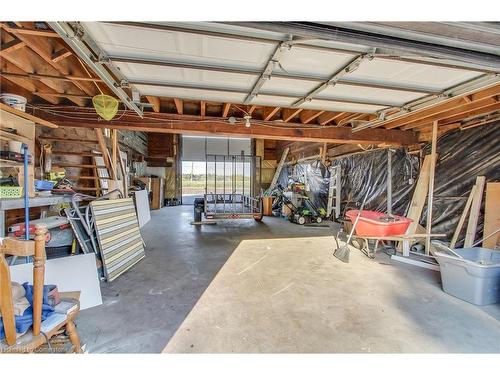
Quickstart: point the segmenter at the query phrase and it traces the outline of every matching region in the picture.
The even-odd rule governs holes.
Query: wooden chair
[[[42,321],[42,309],[45,265],[45,239],[47,230],[45,225],[36,225],[35,240],[31,241],[5,238],[0,246],[0,306],[6,339],[0,341],[0,353],[30,353],[49,341],[52,336],[57,335],[64,327],[74,350],[77,354],[81,352],[80,341],[73,321],[79,312],[79,302],[75,300],[67,300],[69,307],[65,313],[58,314],[50,327],[44,327]],[[34,256],[33,269],[33,327],[18,339],[15,327],[14,307],[13,300],[9,267],[5,259],[5,255],[19,256],[23,257]]]

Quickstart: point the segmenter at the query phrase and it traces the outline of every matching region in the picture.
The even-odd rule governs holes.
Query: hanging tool
[[[359,220],[359,218],[363,209],[369,193],[369,191],[367,191],[367,193],[364,198],[353,225],[345,245],[336,248],[334,251],[333,255],[340,260],[346,263],[349,263],[349,257],[350,253],[349,244],[351,240],[355,230],[355,228]]]

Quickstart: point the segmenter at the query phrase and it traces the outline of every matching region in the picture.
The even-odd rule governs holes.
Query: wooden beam
[[[431,244],[431,237],[433,202],[434,187],[435,169],[436,164],[437,160],[437,139],[438,123],[436,120],[433,124],[432,140],[431,147],[431,161],[429,179],[428,197],[427,206],[426,235],[427,233],[425,250],[426,254],[430,254]]]
[[[26,44],[22,41],[18,39],[14,39],[10,41],[2,44],[0,47],[0,52],[3,53],[1,54],[10,52],[26,46]]]
[[[58,73],[63,76],[74,74],[82,76],[88,76],[88,72],[83,68],[79,62],[74,59],[67,58],[56,62],[53,61],[54,48],[62,49],[66,49],[64,45],[59,41],[54,41],[47,38],[41,38],[28,34],[18,34],[17,37],[21,40],[25,42],[29,50],[34,52],[37,58],[43,59],[46,63],[43,71],[40,69],[35,69],[35,71],[28,71],[28,73],[38,73],[54,75]],[[71,81],[71,84],[63,91],[75,94],[78,93],[70,91],[75,88],[90,96],[94,96],[98,91],[92,82],[81,82]],[[54,47],[54,43],[60,47]],[[29,24],[24,24],[26,28]]]
[[[64,48],[52,54],[52,60],[55,64],[56,63],[72,55],[72,52]]]
[[[464,210],[463,210],[456,228],[451,241],[450,244],[450,249],[454,249],[459,236],[462,230],[463,225],[468,214],[471,206],[475,191],[477,185],[473,185],[473,186],[470,193],[465,205]]]
[[[174,103],[178,114],[181,115],[183,114],[183,101],[182,99],[174,98]]]
[[[44,126],[51,128],[58,128],[58,125],[55,124],[51,122],[32,115],[28,113],[18,110],[0,102],[0,109],[28,120],[33,122],[36,124]]]
[[[14,85],[18,86],[21,90],[22,91],[27,91],[32,97],[32,92],[37,90],[39,88],[34,83],[28,80],[22,78],[18,78],[8,77],[3,82],[7,80],[13,83]],[[59,98],[41,95],[36,95],[41,97],[48,102],[53,104],[57,104],[61,103]],[[14,90],[10,90],[11,93]],[[4,83],[3,85],[2,83],[2,89],[3,87]],[[15,94],[17,91],[14,91]]]
[[[206,115],[206,102],[204,101],[200,101],[200,116],[205,117]]]
[[[486,194],[485,207],[484,220],[483,239],[487,237],[496,230],[500,227],[500,211],[498,208],[500,205],[500,182],[488,182],[486,188]],[[492,249],[496,247],[499,242],[500,234],[498,234],[488,238],[483,241],[482,245],[483,247]]]
[[[301,123],[306,124],[310,123],[312,121],[325,112],[326,111],[324,111],[304,110],[300,112],[300,119]]]
[[[76,107],[68,107],[65,116],[60,117],[53,113],[44,112],[40,114],[43,118],[50,120],[59,125],[72,127],[121,129],[148,132],[183,134],[197,134],[201,135],[214,134],[223,136],[259,138],[296,141],[347,144],[378,144],[382,143],[395,146],[417,144],[417,138],[416,133],[396,130],[376,129],[353,133],[351,129],[346,127],[301,127],[299,123],[294,127],[277,125],[272,127],[261,125],[258,120],[253,121],[251,127],[247,128],[242,124],[229,124],[226,118],[216,117],[204,117],[212,121],[195,122],[202,119],[200,116],[168,114],[164,113],[148,113],[148,118],[142,119],[137,116],[125,113],[119,120],[101,122],[92,110],[81,111]],[[67,117],[70,112],[72,108],[77,118],[71,119]]]
[[[253,115],[252,114],[255,110],[257,106],[253,105],[252,105],[250,106],[249,106],[247,111],[249,115]]]
[[[422,126],[427,125],[435,121],[439,121],[447,118],[453,116],[461,116],[466,117],[468,112],[478,109],[486,107],[498,102],[493,98],[489,97],[480,100],[469,104],[460,104],[455,108],[424,117],[410,122],[406,122],[401,128],[403,130],[408,130]],[[387,128],[393,128],[396,126],[391,126]]]
[[[478,222],[482,203],[484,188],[486,180],[485,176],[478,176],[476,179],[475,189],[471,207],[470,212],[467,228],[464,244],[464,248],[471,247],[475,240]]]
[[[153,111],[158,113],[159,111],[160,113],[160,100],[158,97],[154,96],[146,96],[147,101],[153,106]]]
[[[29,28],[25,27],[10,27],[4,23],[3,22],[0,26],[6,31],[13,34],[29,35],[33,36],[42,37],[56,38],[60,38],[59,34],[51,30],[46,30]]]
[[[291,120],[301,112],[302,112],[303,109],[301,108],[292,109],[288,108],[283,108],[281,111],[282,116],[282,120],[285,122],[289,122]]]
[[[339,117],[337,121],[336,120],[337,126],[343,126],[347,125],[350,121],[353,121],[358,119],[364,116],[366,114],[353,113],[355,114],[346,114],[345,116]]]
[[[111,132],[112,147],[112,151],[111,164],[115,170],[115,172],[117,168],[118,154],[118,134],[117,136],[118,130],[116,129],[112,129]]]
[[[263,113],[263,119],[264,121],[268,121],[272,119],[272,118],[280,109],[280,107],[265,107]]]
[[[345,115],[345,112],[339,112],[341,113],[335,112],[325,112],[318,117],[318,121],[320,125],[326,125],[331,122]]]
[[[109,153],[103,133],[102,128],[98,127],[99,128],[94,128],[95,133],[105,165],[108,171],[110,180],[115,180],[116,176],[114,168],[112,167],[112,163],[110,159]],[[111,190],[111,185],[110,188]]]
[[[28,79],[39,80],[74,81],[102,82],[102,80],[98,78],[85,77],[72,75],[61,76],[55,75],[40,74],[32,73],[24,74],[20,74],[8,71],[0,71],[0,75],[7,77],[23,78]]]
[[[18,49],[7,54],[2,54],[3,58],[26,73],[32,73],[36,72],[46,74],[57,75],[58,71],[54,67],[47,63],[45,59],[41,57],[39,53],[32,50],[32,46],[27,41],[22,39],[25,36],[20,36],[20,39],[24,41],[30,48]],[[55,93],[82,94],[81,90],[73,84],[68,82],[58,82],[45,80],[41,80],[37,83],[42,92]],[[78,106],[86,106],[86,99],[80,99],[68,98]],[[41,40],[41,38],[36,38],[37,40]],[[49,58],[50,63],[52,63],[51,59]]]
[[[231,103],[224,103],[222,109],[222,116],[220,116],[224,118],[227,117],[231,106]]]
[[[416,110],[404,116],[392,120],[388,120],[380,124],[386,128],[391,129],[416,121],[419,121],[424,119],[428,120],[432,116],[440,114],[458,108],[463,107],[464,103],[462,97],[458,97],[444,103],[433,106],[433,107],[420,110]],[[492,97],[500,94],[500,84],[475,93],[470,96],[473,102]]]

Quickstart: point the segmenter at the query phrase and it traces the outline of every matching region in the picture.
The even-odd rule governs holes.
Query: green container
[[[7,186],[0,186],[0,199],[17,198],[21,198],[23,195],[23,187]]]

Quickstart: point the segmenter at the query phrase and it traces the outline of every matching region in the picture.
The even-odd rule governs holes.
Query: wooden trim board
[[[486,188],[486,197],[485,206],[484,223],[483,238],[487,236],[492,233],[500,227],[500,182],[488,182]],[[500,241],[500,232],[496,236],[494,235],[486,239],[482,244],[483,247],[494,249]]]
[[[464,244],[464,248],[471,247],[475,240],[476,233],[479,216],[482,202],[483,195],[485,182],[486,180],[485,176],[478,176],[476,179],[476,188],[474,194],[469,218],[468,222],[466,235]]]

